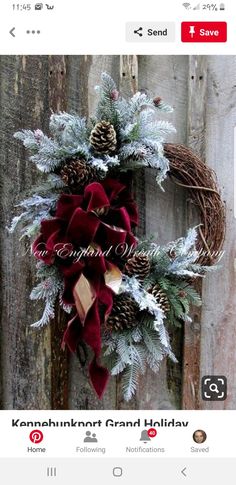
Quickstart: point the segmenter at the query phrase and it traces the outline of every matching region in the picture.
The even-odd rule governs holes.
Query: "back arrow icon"
[[[181,471],[182,474],[185,478],[187,476],[186,473],[187,468],[186,467],[182,470]]]
[[[15,27],[13,27],[10,31],[9,33],[14,37],[16,37],[14,31],[15,31]]]

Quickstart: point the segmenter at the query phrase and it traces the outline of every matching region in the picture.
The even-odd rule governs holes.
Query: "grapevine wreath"
[[[92,359],[89,365],[89,375],[91,383],[100,399],[105,391],[109,375],[123,374],[123,393],[126,400],[131,399],[137,388],[140,373],[144,373],[147,366],[157,373],[161,362],[167,356],[176,361],[172,352],[168,329],[172,326],[181,326],[181,322],[190,322],[190,305],[201,305],[201,300],[193,285],[193,279],[204,276],[218,257],[223,244],[225,227],[225,213],[213,172],[185,146],[164,144],[165,135],[176,131],[169,122],[158,119],[158,112],[168,113],[173,110],[159,98],[151,99],[147,94],[138,92],[128,100],[122,98],[110,76],[104,72],[101,77],[101,86],[96,88],[98,92],[98,102],[95,115],[88,120],[66,113],[51,114],[50,123],[50,138],[41,131],[23,130],[14,134],[31,153],[30,160],[48,179],[31,191],[28,198],[20,203],[21,213],[12,220],[11,231],[21,222],[22,237],[33,238],[32,250],[37,262],[37,276],[39,283],[31,292],[31,300],[44,300],[45,306],[41,319],[32,325],[37,328],[45,326],[54,316],[56,301],[70,315],[61,345],[75,352],[82,343],[92,349]],[[138,240],[134,233],[139,223],[137,207],[123,172],[135,171],[143,167],[155,169],[157,182],[161,187],[168,174],[177,183],[187,188],[192,200],[198,207],[201,220],[199,227],[189,229],[186,236],[162,247],[152,240]]]

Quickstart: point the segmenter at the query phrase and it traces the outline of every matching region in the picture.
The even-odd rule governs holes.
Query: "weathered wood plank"
[[[188,106],[187,129],[187,145],[200,155],[201,158],[205,159],[205,153],[206,107],[207,79],[207,56],[190,56],[189,61],[188,84]],[[183,409],[198,409],[200,405],[200,345],[201,331],[202,307],[194,308],[192,315],[192,323],[185,323],[184,334],[183,365],[183,378],[182,405]],[[195,208],[189,201],[188,205],[187,216],[188,226],[191,227],[199,223]],[[197,281],[195,285],[198,292],[202,294],[202,281]],[[185,197],[188,198],[187,192]]]
[[[184,143],[186,139],[186,124],[187,102],[186,94],[187,88],[187,57],[181,57],[177,59],[173,56],[139,56],[139,89],[145,89],[154,96],[159,95],[176,109],[172,115],[162,115],[164,119],[168,119],[176,126],[177,134],[172,137],[171,141],[179,141]],[[142,214],[144,210],[145,225],[143,228],[147,236],[154,235],[159,244],[163,244],[184,234],[186,226],[186,206],[183,191],[175,187],[170,181],[164,184],[165,192],[161,191],[156,184],[154,171],[145,170],[145,207],[140,207]],[[161,366],[159,374],[155,376],[149,369],[141,380],[137,396],[137,408],[144,409],[166,409],[179,408],[181,404],[182,342],[182,331],[175,332],[172,336],[172,345],[179,362],[178,366],[165,361]]]
[[[1,124],[0,138],[1,190],[1,275],[2,279],[1,300],[2,309],[1,320],[1,369],[3,385],[2,394],[2,405],[4,409],[51,409],[51,373],[50,328],[39,333],[29,326],[39,317],[40,306],[29,302],[29,293],[35,282],[35,262],[31,256],[29,246],[19,240],[19,233],[12,235],[7,234],[6,226],[15,211],[14,206],[24,196],[24,192],[35,184],[37,178],[36,171],[30,162],[26,161],[25,152],[17,141],[13,140],[13,133],[21,128],[47,128],[48,120],[48,93],[46,88],[48,76],[48,57],[28,57],[2,56],[0,60],[0,102]]]
[[[127,97],[131,96],[137,92],[138,88],[138,60],[137,56],[133,55],[134,56],[120,56],[120,71],[119,88],[122,96]],[[134,396],[132,400],[128,403],[124,401],[122,387],[122,374],[116,378],[116,409],[122,410],[129,409],[138,409],[138,403],[137,396]],[[122,181],[127,184],[130,188],[130,190],[134,190],[136,195],[135,199],[139,208],[139,214],[140,220],[144,221],[144,217],[142,217],[142,211],[145,210],[145,205],[140,208],[140,201],[139,197],[144,193],[144,186],[139,190],[141,186],[138,182],[139,176],[135,177],[131,174],[125,173],[122,177]]]
[[[204,301],[202,317],[201,344],[201,375],[209,374],[224,375],[228,378],[228,399],[223,402],[202,402],[201,407],[205,409],[236,409],[236,351],[236,267],[235,263],[236,253],[236,220],[233,213],[235,189],[233,177],[234,167],[234,131],[236,116],[236,58],[231,56],[209,56],[208,61],[208,79],[206,113],[206,161],[216,171],[223,198],[226,202],[227,230],[224,248],[225,254],[217,272],[209,275],[204,284]]]
[[[67,348],[63,351],[61,347],[62,340],[66,325],[69,317],[61,310],[59,304],[57,304],[55,315],[55,317],[50,325],[51,335],[51,408],[56,410],[63,409],[68,409],[68,385],[69,363],[69,353]],[[49,110],[54,112],[67,111],[67,67],[66,58],[63,56],[50,56],[48,66],[49,73],[48,94]]]
[[[97,96],[94,87],[100,83],[100,74],[105,71],[112,75],[116,82],[119,82],[119,56],[78,56],[69,58],[69,77],[68,106],[69,110],[80,110],[80,115],[87,116],[93,114],[97,101]],[[73,409],[114,409],[116,406],[116,386],[115,379],[111,379],[104,397],[101,401],[97,399],[91,386],[88,380],[88,364],[82,370],[77,357],[73,355],[71,358],[70,370],[69,405]],[[88,358],[92,359],[90,353]]]
[[[51,360],[52,364],[51,391],[51,409],[68,409],[68,401],[69,397],[68,392],[69,356],[67,348],[63,351],[61,347],[61,343],[68,319],[67,315],[61,310],[58,303],[56,307],[55,317],[50,325],[51,335]],[[49,69],[48,95],[49,109],[54,112],[65,111],[67,110],[67,68],[65,56],[49,56],[48,71]]]
[[[120,56],[120,84],[119,82],[121,92],[123,97],[129,97],[134,94],[138,91],[138,57],[135,55],[128,55],[126,56]]]

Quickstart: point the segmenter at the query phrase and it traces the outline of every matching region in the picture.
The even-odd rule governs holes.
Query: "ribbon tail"
[[[65,349],[66,344],[67,346],[72,353],[76,352],[77,346],[80,341],[81,341],[82,337],[82,326],[77,313],[68,323],[67,327],[64,333],[62,342],[61,347],[62,345],[62,349]]]
[[[80,306],[76,305],[78,313],[70,320],[64,334],[62,345],[62,347],[68,346],[71,352],[75,352],[80,341],[84,341],[91,349],[94,353],[94,357],[89,366],[89,375],[91,383],[99,399],[101,399],[105,391],[109,378],[109,371],[99,363],[102,345],[101,338],[101,317],[99,308],[102,304],[104,313],[102,320],[107,317],[112,308],[113,296],[112,289],[104,285],[99,285],[96,291],[96,298],[94,302],[90,301],[90,305],[86,306],[86,313],[84,322],[81,321],[81,316],[79,313]],[[83,291],[79,291],[75,296],[79,298],[79,294],[84,293]]]
[[[92,385],[99,399],[101,399],[102,398],[109,380],[109,371],[98,363],[97,360],[96,355],[93,360],[91,362],[89,366],[89,374]]]
[[[98,300],[96,300],[94,304],[90,310],[87,316],[85,325],[83,329],[83,339],[90,347],[94,352],[94,357],[89,366],[89,374],[91,383],[99,399],[101,399],[105,391],[109,378],[109,372],[106,368],[99,364],[99,359],[101,352],[101,324],[100,320]],[[110,304],[109,298],[107,302],[107,305]],[[111,292],[110,290],[107,291]]]

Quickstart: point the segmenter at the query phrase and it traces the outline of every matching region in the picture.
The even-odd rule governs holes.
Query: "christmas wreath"
[[[30,152],[30,160],[47,178],[40,186],[33,188],[27,199],[20,203],[21,213],[12,220],[11,231],[20,223],[22,236],[33,239],[32,251],[37,261],[37,276],[39,283],[31,292],[31,300],[44,300],[45,306],[41,319],[32,325],[38,328],[47,325],[54,316],[56,301],[70,315],[62,343],[62,348],[66,346],[75,353],[81,343],[89,346],[93,354],[89,367],[89,378],[99,398],[103,395],[109,376],[122,373],[124,399],[129,400],[134,395],[138,385],[139,376],[148,367],[157,373],[162,360],[167,356],[176,361],[172,352],[168,329],[172,326],[181,326],[182,322],[190,321],[190,305],[201,305],[201,300],[193,285],[194,278],[201,277],[209,270],[211,261],[204,265],[200,255],[198,228],[190,228],[186,236],[162,247],[152,240],[138,240],[134,233],[139,221],[137,207],[123,173],[145,167],[155,169],[157,182],[162,188],[162,183],[169,173],[178,180],[180,174],[175,162],[180,160],[179,151],[168,145],[164,146],[165,135],[176,131],[169,122],[158,119],[158,112],[172,112],[171,108],[159,98],[151,99],[147,94],[138,92],[128,100],[122,98],[109,74],[103,73],[101,77],[101,86],[96,88],[98,92],[98,102],[95,116],[87,120],[75,115],[64,113],[52,114],[50,121],[50,138],[41,131],[22,130],[14,135]],[[224,228],[224,212],[219,194],[215,186],[213,191],[220,206],[221,220]],[[222,246],[223,230],[218,248]],[[205,199],[210,194],[206,190]],[[204,187],[198,186],[198,191]]]

